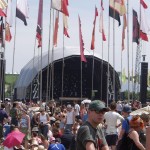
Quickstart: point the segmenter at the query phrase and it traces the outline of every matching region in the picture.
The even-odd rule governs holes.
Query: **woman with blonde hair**
[[[144,123],[142,119],[138,116],[133,116],[129,123],[130,125],[130,127],[127,139],[128,143],[128,146],[130,146],[130,150],[146,150],[146,149],[142,144],[139,139],[139,134],[138,134],[144,127]]]

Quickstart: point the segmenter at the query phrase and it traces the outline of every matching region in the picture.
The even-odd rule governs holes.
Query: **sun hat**
[[[69,104],[68,103],[67,108],[71,108],[73,107]]]
[[[96,100],[92,101],[89,105],[89,109],[88,107],[89,110],[100,111],[108,111],[108,109],[109,108],[105,107],[105,103],[99,100]]]
[[[39,131],[38,127],[33,127],[32,130],[34,132],[38,132]]]
[[[131,107],[129,106],[124,106],[122,111],[127,113],[131,113]]]

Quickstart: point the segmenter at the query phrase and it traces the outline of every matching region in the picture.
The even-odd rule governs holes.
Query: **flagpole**
[[[81,101],[82,99],[82,60],[81,62]]]
[[[134,87],[134,84],[133,79],[134,81],[133,74],[133,41],[132,44],[132,102],[134,98],[133,92],[134,94],[134,89],[133,91]]]
[[[127,0],[127,60],[128,64],[127,62],[128,68],[128,103],[130,99],[130,72],[129,63],[130,65],[129,60],[129,56],[130,58],[129,51],[129,0]]]
[[[93,99],[93,93],[94,95],[93,91],[93,87],[94,83],[93,84],[94,80],[93,82],[94,78],[94,49],[93,52],[93,57],[92,70],[92,101]]]
[[[48,48],[48,59],[47,72],[47,82],[46,95],[46,103],[47,103],[50,97],[49,90],[50,92],[50,90],[51,85],[50,87],[51,83],[52,82],[49,82],[50,77],[51,79],[50,68],[50,48],[51,34],[51,9],[52,11],[51,7],[51,3],[50,5],[50,17],[49,30],[49,35]],[[48,84],[50,83],[50,85]],[[52,1],[51,2],[52,4]]]
[[[109,99],[109,71],[110,73],[109,67],[109,63],[110,59],[109,61],[110,51],[110,18],[109,16],[108,27],[108,57],[107,55],[108,59],[107,70],[107,105],[108,107]],[[110,2],[109,3],[110,5]]]
[[[102,40],[102,54],[101,67],[101,101],[103,98],[102,92],[103,90],[103,38]]]

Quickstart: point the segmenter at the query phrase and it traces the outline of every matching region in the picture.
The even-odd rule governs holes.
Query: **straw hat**
[[[43,145],[39,145],[37,150],[46,150],[44,146]]]

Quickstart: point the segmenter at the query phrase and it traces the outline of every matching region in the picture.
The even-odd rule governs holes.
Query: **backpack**
[[[126,148],[131,146],[129,145],[128,140],[128,133],[125,132],[121,140],[119,140],[117,146],[116,145],[116,150],[130,150],[130,148]],[[129,120],[128,119],[124,119],[127,121],[127,122],[129,126]]]

